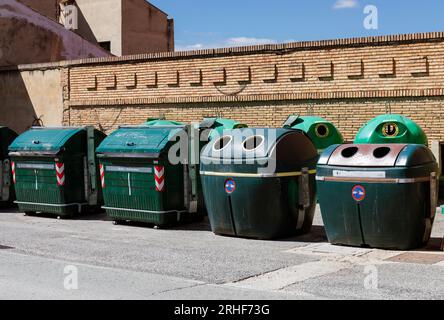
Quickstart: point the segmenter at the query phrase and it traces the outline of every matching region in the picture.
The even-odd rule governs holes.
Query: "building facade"
[[[174,51],[174,20],[168,18],[168,14],[154,6],[145,0],[18,0],[42,14],[65,25],[66,19],[76,19],[75,23],[71,24],[72,30],[90,42],[99,45],[117,56],[168,51]],[[71,12],[72,6],[76,7],[76,13]]]
[[[0,39],[0,66],[4,66],[35,63],[77,59],[92,57],[104,57],[112,55],[95,44],[90,42],[75,33],[65,29],[62,25],[51,19],[14,0],[0,0],[0,29],[2,33]]]

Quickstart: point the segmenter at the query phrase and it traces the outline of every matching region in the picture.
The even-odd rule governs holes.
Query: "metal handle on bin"
[[[309,183],[310,173],[308,168],[302,168],[300,177],[299,178],[299,203],[300,207],[298,216],[297,227],[299,230],[303,226],[305,218],[305,210],[310,207],[310,192]]]
[[[437,174],[436,172],[432,172],[430,176],[430,187],[431,213],[431,217],[432,221],[434,220],[436,213],[436,209],[438,205],[438,183]]]
[[[8,159],[1,162],[0,163],[0,183],[1,190],[0,199],[3,201],[8,201],[9,199],[9,193],[11,181],[9,180],[11,179],[10,174],[10,162]]]
[[[424,235],[423,241],[425,242],[428,241],[431,235],[433,223],[435,218],[438,201],[438,188],[437,173],[433,171],[430,175],[430,216],[425,220],[426,222],[426,229]]]

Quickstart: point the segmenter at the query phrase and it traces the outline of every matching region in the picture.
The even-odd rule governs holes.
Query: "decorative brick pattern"
[[[240,84],[249,84],[251,83],[252,75],[251,67],[250,66],[246,66],[244,67],[233,67],[230,71],[229,78],[232,73],[233,80],[234,79]]]
[[[103,82],[105,89],[110,90],[116,90],[117,88],[117,75],[115,74],[110,74],[112,75],[107,75],[103,77]],[[99,80],[98,81],[100,84]]]
[[[86,79],[85,86],[88,91],[96,91],[98,87],[97,75],[93,75],[92,76],[88,76]]]
[[[327,61],[329,62],[322,61],[324,62],[318,62],[317,65],[317,73],[319,80],[323,81],[327,81],[335,79],[334,78],[334,66],[333,61]]]
[[[384,59],[377,60],[377,62],[376,62],[379,67],[379,76],[382,77],[395,77],[396,75],[396,60],[393,58],[387,58],[389,59],[384,58]]]
[[[290,80],[290,81],[295,82],[297,82],[304,81],[305,77],[305,67],[304,63],[299,62],[295,62],[297,63],[294,63],[289,66]]]
[[[360,60],[352,60],[347,62],[347,75],[349,79],[359,79],[364,77],[364,63],[362,59],[358,59]]]
[[[127,73],[122,77],[121,81],[124,87],[128,89],[132,89],[137,88],[137,84],[138,77],[137,73]],[[120,84],[120,80],[119,78],[119,82]]]
[[[189,69],[191,70],[186,70],[184,73],[184,80],[192,86],[202,86],[203,84],[203,74],[201,69]]]
[[[410,70],[412,75],[415,76],[427,76],[429,73],[429,66],[428,57],[416,57],[409,60]]]

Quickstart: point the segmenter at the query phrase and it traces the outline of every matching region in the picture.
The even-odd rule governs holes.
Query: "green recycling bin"
[[[9,128],[5,127],[0,127],[0,205],[10,205],[15,198],[15,194],[12,179],[11,164],[8,153],[8,146],[13,142],[17,135],[14,131]]]
[[[220,122],[215,119],[207,119],[198,126],[187,126],[177,122],[160,119],[151,119],[141,126],[121,127],[107,138],[97,150],[101,163],[102,182],[104,193],[105,204],[104,208],[116,224],[125,221],[133,221],[153,224],[158,227],[165,227],[176,223],[191,221],[202,218],[205,213],[205,207],[202,192],[199,172],[197,168],[201,148],[207,143],[208,135],[201,139],[200,135],[203,130],[213,128]],[[182,146],[189,151],[182,154],[173,162],[169,156],[172,148],[177,152],[179,138],[186,143]]]
[[[224,132],[223,136],[216,139],[212,139],[202,151],[200,168],[205,201],[212,230],[215,234],[260,239],[282,238],[311,230],[315,206],[315,168],[318,155],[316,148],[306,134],[298,130],[286,129],[248,129],[244,128]]]
[[[315,116],[303,116],[293,115],[288,118],[284,124],[284,128],[289,128],[302,130],[304,132],[308,135],[318,150],[319,155],[327,148],[332,145],[345,143],[343,137],[337,128],[330,122],[321,117]]]
[[[43,213],[53,214],[59,217],[71,217],[75,214],[86,212],[100,207],[102,203],[102,197],[98,172],[98,165],[95,154],[95,149],[106,135],[92,127],[64,127],[56,128],[34,127],[17,137],[9,147],[9,154],[11,158],[13,169],[13,177],[15,182],[16,200],[20,210],[28,214]]]
[[[360,129],[357,134],[354,141],[355,144],[380,143],[396,143],[419,144],[428,145],[428,140],[426,135],[420,126],[410,119],[404,116],[395,114],[384,114],[386,115],[381,115],[371,120]]]
[[[438,168],[435,158],[429,149],[423,145],[411,144],[362,144],[354,145],[331,146],[321,155],[317,168],[317,189],[323,220],[329,241],[334,244],[373,248],[407,250],[420,247],[429,241],[437,206],[437,176]]]

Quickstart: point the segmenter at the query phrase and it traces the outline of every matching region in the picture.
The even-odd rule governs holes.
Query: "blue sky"
[[[433,31],[444,31],[444,0],[438,0],[277,0],[273,1],[257,0],[148,0],[166,12],[175,19],[175,26],[176,50],[186,50],[256,44],[353,37]],[[378,30],[368,30],[364,28],[363,23],[365,17],[364,8],[368,5],[375,5],[378,10]]]

